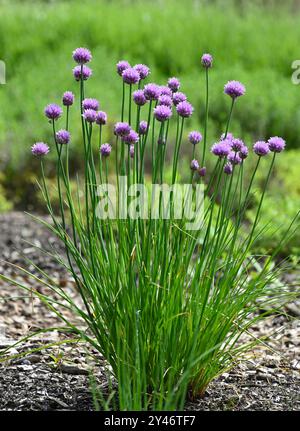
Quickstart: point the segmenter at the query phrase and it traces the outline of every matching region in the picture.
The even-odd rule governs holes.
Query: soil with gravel
[[[95,410],[93,398],[99,387],[105,393],[108,386],[105,362],[99,353],[78,340],[74,339],[75,335],[65,330],[47,331],[47,328],[62,326],[55,313],[51,311],[33,295],[0,279],[0,410],[39,410],[43,411],[56,410]],[[300,405],[300,306],[298,300],[286,307],[281,316],[275,313],[252,329],[252,333],[255,337],[268,336],[264,345],[255,348],[243,361],[211,383],[203,398],[186,403],[186,410],[261,410],[300,411]],[[37,272],[35,264],[50,273],[53,278],[76,299],[77,295],[72,281],[56,260],[36,248],[63,253],[62,247],[57,239],[45,228],[25,214],[16,212],[0,215],[0,273],[17,279],[46,294],[48,290],[37,281],[29,283],[29,278],[18,270],[17,265],[25,267],[32,272]],[[46,331],[17,344],[17,341],[38,330]],[[295,284],[299,279],[299,274],[293,273],[286,277]],[[83,324],[76,320],[77,325]],[[11,266],[8,261],[17,266]],[[72,321],[73,316],[67,316]]]

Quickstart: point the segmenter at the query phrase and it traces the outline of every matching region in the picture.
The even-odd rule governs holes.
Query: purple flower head
[[[99,101],[96,99],[91,98],[87,98],[82,101],[82,106],[84,110],[91,109],[97,111],[99,108]]]
[[[224,173],[228,175],[231,175],[233,171],[233,167],[231,163],[226,163],[226,165],[224,167]]]
[[[262,156],[264,156],[268,154],[270,151],[269,147],[267,143],[263,141],[258,141],[254,144],[253,149],[253,150],[257,155]]]
[[[226,138],[227,139],[231,141],[235,138],[234,137],[233,134],[228,132]],[[225,133],[223,133],[220,138],[222,140],[226,139],[225,138]]]
[[[121,76],[125,69],[126,69],[131,67],[129,63],[126,61],[122,60],[118,62],[116,66],[117,70],[117,73]]]
[[[129,134],[131,130],[131,128],[128,123],[124,122],[117,122],[115,125],[114,130],[114,134],[118,136],[123,137]]]
[[[153,83],[148,83],[150,84],[145,85],[144,90],[144,94],[147,100],[158,100],[159,97],[161,93],[161,89],[160,88],[157,84]]]
[[[201,60],[201,64],[202,62],[203,67],[208,68],[210,68],[212,66],[213,58],[210,54],[206,53],[202,55]]]
[[[186,101],[182,101],[184,102],[180,102],[176,107],[176,110],[179,116],[186,118],[190,117],[192,114],[194,109],[192,105],[188,102]]]
[[[122,74],[123,81],[128,84],[132,85],[133,84],[137,84],[140,80],[140,75],[138,71],[133,68],[130,67],[130,68],[125,69]]]
[[[141,89],[140,89],[133,92],[133,99],[135,103],[139,106],[142,106],[146,104],[147,103],[147,99],[146,98],[143,90]]]
[[[198,144],[202,140],[202,136],[200,132],[196,131],[193,131],[189,133],[188,138],[190,143],[194,145]]]
[[[275,137],[271,137],[268,141],[268,143],[270,151],[278,153],[284,150],[285,146],[285,140],[280,137],[276,136]]]
[[[46,155],[48,154],[50,150],[47,144],[46,144],[42,142],[37,142],[31,147],[31,151],[33,155],[41,157]]]
[[[163,122],[167,120],[172,116],[172,112],[171,108],[165,105],[159,105],[155,108],[154,109],[154,116],[158,122]]]
[[[160,86],[160,95],[165,95],[171,97],[172,97],[173,94],[171,90],[168,86]]]
[[[129,151],[130,153],[130,157],[133,158],[134,158],[134,145],[132,144],[131,143]]]
[[[82,67],[82,78],[83,80],[87,80],[92,74],[92,70],[88,67],[84,65],[82,66],[77,66],[73,69],[73,74],[76,81],[80,81],[81,79],[81,67]]]
[[[238,81],[233,81],[228,81],[226,85],[224,87],[224,93],[228,95],[232,98],[234,99],[240,96],[244,95],[246,90],[244,85]]]
[[[91,61],[92,57],[91,53],[87,48],[83,48],[82,47],[75,49],[73,52],[73,57],[74,61],[81,65],[87,63]]]
[[[145,121],[141,121],[139,125],[139,134],[142,135],[146,134],[148,126],[148,123]]]
[[[240,149],[239,154],[240,158],[243,160],[247,158],[248,156],[249,151],[247,146],[245,145]]]
[[[158,100],[158,105],[163,105],[167,106],[172,107],[173,102],[171,97],[170,97],[166,95],[160,95],[159,99]]]
[[[44,111],[46,117],[51,120],[56,120],[61,116],[63,112],[61,107],[56,104],[51,104],[47,105]]]
[[[96,118],[97,114],[95,110],[91,109],[86,109],[88,110],[85,110],[82,116],[88,123],[92,123],[96,121]]]
[[[227,140],[220,141],[212,146],[211,151],[213,154],[221,158],[223,157],[227,157],[231,150],[231,141],[226,139]]]
[[[144,79],[149,75],[150,71],[149,67],[143,64],[138,64],[134,66],[134,69],[139,73],[140,77],[140,79]]]
[[[242,159],[237,152],[231,150],[227,157],[227,160],[233,165],[237,165],[242,163]]]
[[[101,125],[105,125],[107,122],[107,116],[106,112],[102,111],[98,111],[96,114],[96,121],[95,119],[96,124]]]
[[[206,167],[202,167],[201,169],[200,167],[198,171],[199,175],[199,176],[204,177],[206,174]]]
[[[173,101],[174,105],[178,105],[181,102],[183,102],[187,100],[187,96],[183,93],[181,92],[178,92],[174,93],[173,97]]]
[[[106,143],[101,145],[100,150],[101,156],[106,157],[108,157],[110,155],[112,148],[110,144]]]
[[[138,142],[139,140],[139,136],[135,131],[131,129],[129,133],[129,134],[126,135],[122,137],[122,141],[127,144],[134,144]]]
[[[237,152],[239,151],[245,146],[242,140],[235,138],[234,137],[231,141],[231,147],[233,151]]]
[[[169,78],[168,83],[168,87],[172,90],[170,91],[175,92],[179,90],[180,86],[180,81],[175,77],[171,77],[173,78]]]
[[[199,169],[199,164],[197,160],[195,159],[194,158],[191,162],[190,166],[191,170],[196,171]]]
[[[58,144],[68,144],[70,141],[70,133],[66,130],[58,130],[60,131],[56,132],[56,140]]]
[[[73,105],[74,101],[74,95],[71,91],[67,91],[63,94],[62,101],[62,102],[64,106],[69,106]]]

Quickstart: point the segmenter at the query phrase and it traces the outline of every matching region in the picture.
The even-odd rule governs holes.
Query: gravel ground
[[[0,354],[6,352],[15,357],[1,363],[0,355],[0,410],[94,410],[93,397],[90,382],[91,371],[95,377],[95,386],[101,386],[104,393],[107,386],[104,361],[97,352],[81,343],[70,342],[73,336],[65,332],[47,332],[34,338],[15,345],[16,341],[37,330],[61,325],[54,313],[50,311],[35,297],[0,280]],[[282,315],[272,316],[252,329],[253,336],[272,335],[266,343],[269,347],[261,346],[253,351],[242,363],[238,364],[229,372],[222,375],[210,385],[203,398],[186,404],[186,410],[300,410],[300,341],[299,302],[295,302],[288,307]],[[23,213],[11,213],[0,216],[0,240],[2,245],[0,251],[0,272],[15,277],[21,277],[23,282],[28,282],[27,278],[20,275],[17,270],[3,261],[9,261],[34,271],[34,266],[26,262],[25,256],[49,272],[76,300],[77,296],[72,282],[52,258],[39,252],[24,240],[50,251],[54,249],[62,251],[54,237]],[[30,285],[46,294],[45,288],[36,283]],[[297,279],[297,274],[288,275],[290,281]]]

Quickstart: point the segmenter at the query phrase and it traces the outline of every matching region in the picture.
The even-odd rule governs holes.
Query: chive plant
[[[74,108],[74,96],[70,91],[63,94],[65,112],[64,129],[57,130],[63,115],[63,109],[56,104],[47,105],[45,112],[53,132],[53,147],[57,154],[57,189],[60,213],[54,213],[45,177],[44,158],[49,151],[48,145],[41,142],[34,144],[31,152],[41,160],[41,187],[47,208],[52,218],[51,225],[41,220],[65,245],[66,254],[56,258],[70,272],[82,301],[81,308],[65,290],[42,276],[38,279],[54,291],[53,299],[37,291],[38,296],[74,331],[101,353],[110,367],[109,382],[116,381],[116,396],[110,396],[110,402],[102,398],[104,408],[127,410],[144,410],[183,409],[186,399],[203,395],[209,383],[217,376],[232,366],[237,358],[258,340],[242,341],[241,337],[262,314],[256,313],[258,300],[261,308],[270,304],[285,294],[279,289],[276,293],[273,284],[279,270],[273,262],[281,244],[260,262],[260,271],[256,270],[256,258],[250,252],[260,234],[259,221],[263,200],[276,157],[285,147],[284,139],[276,137],[254,143],[252,156],[258,159],[249,183],[244,181],[243,168],[249,152],[245,143],[229,134],[230,123],[238,98],[244,96],[245,88],[239,81],[229,81],[223,91],[230,99],[226,128],[219,141],[210,148],[216,163],[209,173],[205,166],[207,142],[209,79],[213,59],[209,54],[203,54],[202,61],[206,82],[204,137],[197,131],[189,132],[188,139],[191,154],[190,175],[190,188],[184,188],[182,203],[184,210],[189,198],[195,215],[202,213],[196,227],[190,228],[188,214],[177,212],[175,187],[171,189],[167,203],[169,210],[166,216],[163,190],[169,165],[171,170],[171,186],[177,181],[186,123],[194,111],[185,94],[179,91],[180,81],[171,77],[166,85],[144,83],[149,74],[149,68],[141,64],[132,67],[125,60],[117,63],[117,71],[121,78],[122,95],[120,121],[114,125],[115,141],[110,144],[102,142],[103,130],[107,122],[107,114],[99,110],[97,99],[86,98],[87,82],[93,72],[86,64],[93,58],[86,48],[78,48],[73,53],[73,59],[78,63],[72,72],[78,84],[79,117],[82,127],[82,143],[84,175],[75,192],[70,186],[70,176],[75,174],[69,169],[68,150],[71,140],[69,110]],[[245,236],[243,223],[255,177],[262,157],[270,157],[270,162],[254,222]],[[150,184],[159,186],[156,216],[150,209],[153,193],[141,204],[136,217],[130,216],[138,194],[144,196]],[[87,332],[75,326],[64,314],[63,309],[71,310],[85,321]],[[145,168],[146,157],[151,159],[151,172]],[[171,145],[172,155],[169,161],[166,150]],[[175,136],[174,147],[170,142],[170,136]],[[288,228],[285,240],[293,233]]]

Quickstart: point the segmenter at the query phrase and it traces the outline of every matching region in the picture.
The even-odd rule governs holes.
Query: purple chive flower
[[[179,90],[180,86],[180,81],[175,77],[171,77],[173,78],[169,78],[168,83],[168,87],[173,91],[171,92],[175,92]]]
[[[199,176],[204,177],[206,174],[206,167],[202,167],[201,169],[200,167],[198,171],[199,175]]]
[[[226,163],[226,165],[224,167],[224,173],[228,175],[231,175],[233,171],[233,167],[231,163]]]
[[[110,144],[106,143],[101,145],[100,150],[101,156],[106,157],[108,157],[110,155],[112,148]]]
[[[193,131],[189,133],[188,138],[190,143],[194,145],[198,144],[202,139],[202,136],[200,132],[196,131]]]
[[[131,129],[128,135],[122,136],[122,141],[127,144],[134,144],[138,142],[139,140],[139,136],[135,131]]]
[[[233,165],[237,165],[242,163],[242,159],[237,152],[231,150],[227,157],[227,160]]]
[[[117,73],[121,76],[125,69],[129,68],[131,67],[129,63],[127,61],[123,60],[122,60],[118,62],[116,66],[117,70]]]
[[[173,103],[172,98],[166,95],[160,95],[159,99],[158,100],[158,105],[163,105],[171,107]]]
[[[246,90],[244,85],[238,81],[233,81],[228,81],[226,85],[224,87],[224,93],[228,95],[232,98],[234,99],[240,96],[244,95]]]
[[[64,106],[69,106],[73,105],[74,101],[74,95],[71,91],[67,91],[63,94],[62,101],[62,102]]]
[[[173,94],[170,88],[166,86],[160,86],[160,95],[165,95],[171,97],[173,96]]]
[[[134,158],[134,145],[132,144],[131,143],[130,148],[129,153],[130,151],[130,157],[133,158]]]
[[[81,79],[81,67],[82,67],[82,78],[83,80],[87,80],[92,74],[92,70],[88,67],[84,65],[82,66],[77,66],[73,69],[73,74],[76,81],[80,81]]]
[[[133,68],[128,68],[123,71],[122,76],[124,82],[131,85],[133,84],[137,84],[140,80],[140,75],[137,70],[136,70]]]
[[[51,120],[56,120],[61,116],[63,112],[61,107],[59,105],[55,104],[50,104],[48,105],[47,105],[44,111],[46,117]]]
[[[228,131],[226,138],[227,139],[232,141],[234,138],[233,134],[229,132]],[[223,133],[220,138],[222,140],[226,139],[225,138],[225,133]]]
[[[140,77],[140,79],[144,79],[149,75],[150,71],[149,67],[143,64],[138,64],[134,66],[134,69],[139,73]]]
[[[91,98],[87,98],[82,101],[82,106],[84,110],[91,109],[97,111],[99,108],[99,101],[96,99]]]
[[[240,158],[243,160],[247,158],[248,156],[249,151],[247,146],[245,145],[240,149],[239,154]]]
[[[197,160],[195,159],[194,158],[191,162],[190,166],[191,170],[196,171],[199,169],[199,164]]]
[[[269,147],[267,143],[263,141],[258,141],[254,144],[253,149],[253,151],[259,156],[263,156],[267,155],[270,151]]]
[[[155,117],[157,121],[163,122],[167,120],[172,116],[172,112],[171,108],[165,105],[159,105],[155,108],[154,109],[154,117]]]
[[[70,141],[70,133],[66,130],[58,130],[60,131],[56,132],[56,140],[58,144],[68,144]]]
[[[135,103],[139,106],[142,106],[146,104],[147,102],[147,100],[145,96],[144,91],[140,89],[133,92],[133,99]]]
[[[102,111],[98,111],[96,114],[96,121],[95,119],[96,124],[101,125],[105,125],[107,122],[107,116],[106,112]]]
[[[161,89],[160,88],[157,84],[153,83],[148,83],[150,84],[145,85],[144,90],[144,94],[147,100],[158,100],[159,97],[161,93]]]
[[[233,151],[237,152],[239,151],[245,146],[242,140],[235,138],[234,137],[231,141],[231,147]]]
[[[124,122],[117,122],[115,125],[114,130],[114,134],[118,136],[123,137],[129,134],[131,130],[131,128],[128,123]]]
[[[182,101],[184,102],[180,102],[176,107],[176,110],[179,116],[186,118],[190,117],[192,114],[194,109],[192,105],[188,102],[186,101]]]
[[[48,154],[50,150],[47,144],[46,144],[42,142],[37,142],[31,147],[31,151],[33,155],[42,157]]]
[[[95,110],[91,109],[86,109],[88,110],[85,110],[82,116],[88,123],[92,123],[96,121],[96,118],[97,114]]]
[[[269,150],[273,152],[279,153],[280,152],[284,150],[285,146],[285,140],[280,137],[276,136],[275,137],[271,137],[268,141]]]
[[[227,140],[219,141],[219,142],[214,144],[211,149],[211,152],[215,155],[222,158],[223,157],[227,157],[231,150],[231,143],[230,141],[226,139]]]
[[[81,65],[87,63],[91,61],[92,57],[91,53],[87,48],[83,48],[82,47],[75,49],[73,52],[73,57],[74,61]]]
[[[173,101],[174,105],[178,105],[181,102],[183,102],[187,100],[187,96],[183,93],[181,92],[178,92],[174,93],[173,97]]]
[[[212,66],[213,58],[210,54],[206,53],[202,55],[201,60],[201,64],[202,62],[203,67],[208,68],[210,68]]]
[[[149,124],[145,121],[141,121],[139,125],[139,134],[141,135],[145,135],[147,131],[148,125]]]

